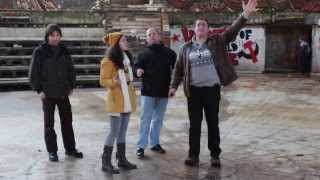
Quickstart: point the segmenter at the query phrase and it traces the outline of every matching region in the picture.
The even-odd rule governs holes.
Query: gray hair
[[[148,35],[148,32],[152,30],[155,31],[160,35],[161,35],[161,33],[159,29],[152,27],[150,28],[148,28],[146,32]]]

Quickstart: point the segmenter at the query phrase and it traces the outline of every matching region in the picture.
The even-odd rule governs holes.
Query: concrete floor
[[[206,180],[302,180],[320,180],[320,89],[319,82],[314,78],[293,77],[274,75],[242,75],[240,79],[233,85],[223,90],[223,98],[221,104],[220,124],[222,137],[222,169],[211,168],[209,164],[209,152],[207,148],[207,136],[205,123],[203,123],[202,145],[199,169],[186,167],[183,163],[187,155],[188,143],[188,121],[186,107],[186,101],[181,91],[169,102],[161,138],[163,146],[168,152],[164,155],[158,155],[146,149],[147,158],[142,160],[136,158],[135,149],[139,120],[137,112],[132,115],[127,137],[128,147],[128,158],[138,165],[139,169],[131,171],[122,171],[120,175],[111,176],[102,172],[100,158],[105,138],[109,127],[104,101],[105,93],[103,89],[77,89],[71,98],[73,107],[74,125],[77,143],[77,148],[84,152],[84,159],[80,160],[65,157],[63,148],[59,123],[56,123],[56,130],[58,137],[60,162],[54,163],[48,161],[43,138],[43,121],[40,101],[34,92],[29,91],[0,93],[0,179],[60,180],[189,180],[193,179]]]

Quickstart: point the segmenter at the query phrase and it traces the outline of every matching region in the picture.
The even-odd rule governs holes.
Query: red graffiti
[[[239,65],[239,62],[240,58],[251,59],[253,63],[257,63],[258,62],[258,58],[257,57],[259,53],[259,45],[251,40],[252,32],[251,28],[246,30],[243,30],[239,32],[239,41],[235,41],[230,43],[228,47],[228,57],[231,64],[235,65]],[[193,40],[192,39],[194,35],[194,30],[190,30],[186,27],[182,27],[184,28],[181,28],[182,35],[184,42],[189,42],[187,41]],[[222,28],[216,28],[209,31],[209,37],[211,37],[221,33],[225,32],[226,28]],[[171,39],[174,43],[180,41],[180,37],[179,33],[174,33]],[[319,37],[319,41],[320,43],[320,39]],[[320,44],[319,42],[319,46],[320,48]]]
[[[173,42],[174,43],[179,41],[180,35],[181,34],[176,34],[176,32],[173,36],[172,38],[171,36],[171,39]]]
[[[188,28],[186,27],[182,27],[181,30],[185,43],[186,42],[190,41],[192,39],[194,32],[193,30],[188,30]]]
[[[244,48],[249,50],[253,63],[254,63],[258,62],[257,55],[255,52],[253,47],[254,43],[250,40],[251,41],[246,41],[248,42],[244,43]]]
[[[238,65],[239,63],[238,58],[239,58],[237,54],[235,53],[228,53],[228,57],[231,64],[234,65]]]
[[[209,37],[211,37],[224,32],[226,29],[227,28],[215,28],[217,29],[213,29],[209,31]]]

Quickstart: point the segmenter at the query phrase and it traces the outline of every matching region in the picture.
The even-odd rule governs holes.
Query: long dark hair
[[[107,54],[108,58],[115,64],[117,68],[122,69],[124,69],[124,65],[123,62],[124,58],[123,56],[123,52],[127,55],[130,61],[130,64],[132,67],[133,63],[133,58],[132,54],[128,51],[123,51],[122,50],[119,44],[121,37],[120,37],[116,44],[108,49]]]

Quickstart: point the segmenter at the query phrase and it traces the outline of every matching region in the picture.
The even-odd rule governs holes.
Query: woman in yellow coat
[[[119,170],[112,166],[111,160],[114,142],[117,141],[117,150],[116,157],[118,161],[118,167],[126,169],[137,169],[136,165],[129,162],[126,157],[125,153],[126,145],[126,134],[130,116],[130,114],[136,110],[136,95],[132,83],[133,79],[132,64],[132,57],[128,49],[128,43],[125,36],[119,32],[113,32],[115,33],[110,33],[103,39],[109,47],[107,55],[101,62],[100,75],[100,85],[106,88],[107,90],[106,109],[110,117],[110,131],[106,139],[102,157],[102,170],[112,174],[118,174]]]

